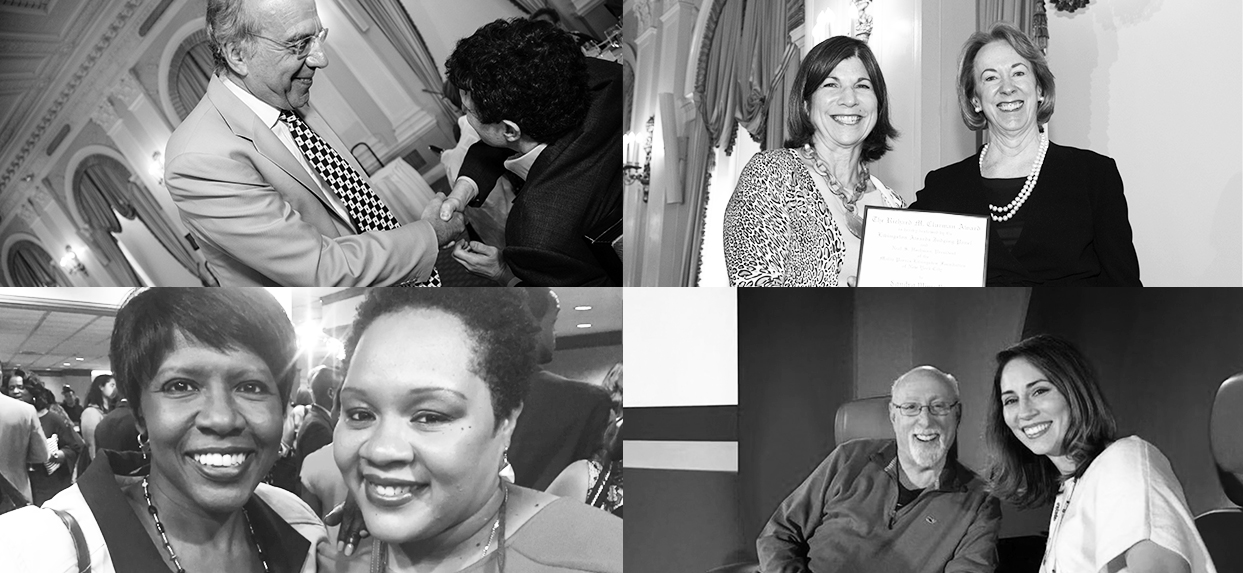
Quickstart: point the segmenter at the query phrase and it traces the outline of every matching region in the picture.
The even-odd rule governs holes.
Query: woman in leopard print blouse
[[[784,148],[757,153],[748,163],[727,206],[724,224],[724,249],[730,284],[738,286],[845,286],[855,284],[864,205],[906,208],[903,199],[870,174],[866,166],[891,149],[890,141],[899,134],[890,122],[885,82],[876,59],[865,42],[841,35],[824,41],[811,50],[795,77],[790,103],[789,130],[791,137]]]

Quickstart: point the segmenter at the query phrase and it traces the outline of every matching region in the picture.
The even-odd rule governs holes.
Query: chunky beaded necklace
[[[1006,206],[1000,207],[989,204],[992,220],[998,222],[1007,221],[1014,216],[1030,195],[1036,184],[1049,144],[1047,132],[1040,132],[1040,147],[1031,171],[1018,195]],[[979,156],[980,170],[982,174],[984,158],[990,145],[986,143]]]
[[[860,162],[858,180],[854,192],[848,198],[845,188],[834,176],[813,146],[808,143],[801,150],[803,156],[808,160],[813,162],[816,172],[825,178],[830,191],[840,199],[846,211],[847,229],[856,237],[861,237],[863,222],[862,217],[855,212],[855,204],[866,192],[870,175],[866,165]]]
[[[166,535],[165,529],[158,516],[158,512],[151,499],[148,489],[148,478],[144,477],[142,484],[143,490],[149,513],[152,515],[157,532],[159,533],[163,542],[164,546],[177,570],[177,573],[185,573],[185,569],[181,565],[178,558],[169,541]],[[265,557],[262,549],[258,542],[252,525],[247,512],[243,506],[243,514],[253,542],[254,542],[264,569],[265,573],[270,573],[270,569]]]

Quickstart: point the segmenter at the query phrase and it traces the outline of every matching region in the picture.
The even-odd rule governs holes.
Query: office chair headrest
[[[1243,374],[1236,374],[1221,384],[1214,399],[1210,422],[1210,442],[1212,452],[1225,493],[1234,504],[1243,505]]]
[[[881,396],[856,400],[844,403],[837,410],[835,421],[835,439],[837,446],[849,440],[863,438],[894,438],[893,427],[889,419],[888,412],[889,396]]]

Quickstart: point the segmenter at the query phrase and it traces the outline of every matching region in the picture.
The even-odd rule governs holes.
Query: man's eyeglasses
[[[326,40],[328,29],[323,27],[318,33],[290,42],[282,42],[256,34],[250,34],[251,36],[268,41],[278,46],[284,50],[289,54],[299,59],[304,59],[309,56],[313,43],[317,40],[322,45]]]
[[[893,407],[900,411],[902,415],[910,417],[917,416],[925,407],[934,416],[941,417],[945,416],[952,412],[959,402],[949,404],[943,403],[936,403],[928,405],[924,405],[913,403],[896,404],[890,403]]]

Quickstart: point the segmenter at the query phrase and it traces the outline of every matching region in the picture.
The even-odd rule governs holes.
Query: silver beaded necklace
[[[185,573],[185,569],[181,565],[178,558],[167,537],[165,529],[158,516],[158,512],[151,499],[148,489],[148,478],[144,477],[142,484],[143,490],[149,513],[152,515],[156,529],[162,539],[164,546],[177,570],[177,573]],[[270,569],[263,552],[262,548],[259,544],[247,512],[243,506],[243,516],[246,522],[251,538],[255,545],[265,572],[270,573]]]

